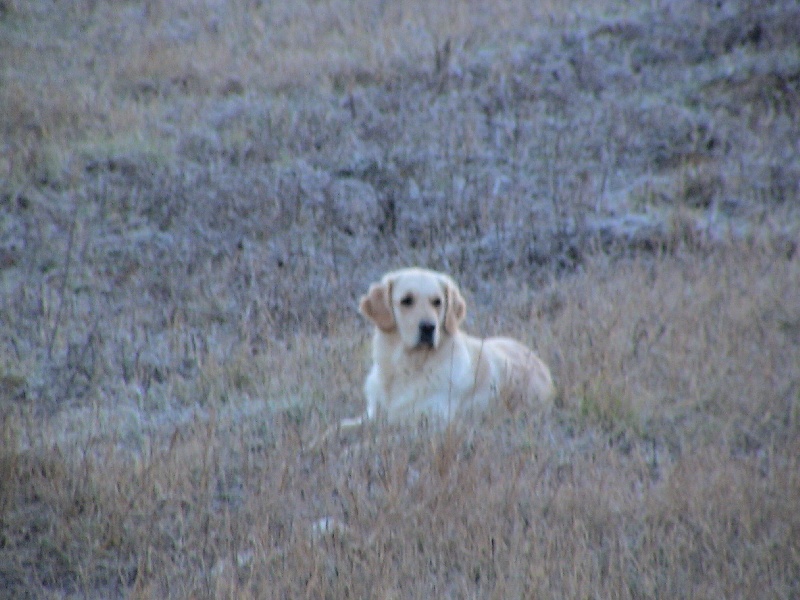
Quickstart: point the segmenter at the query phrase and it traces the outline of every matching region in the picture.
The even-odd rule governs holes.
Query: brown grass
[[[432,4],[415,0],[376,6],[371,2],[295,2],[289,5],[236,0],[229,2],[182,0],[174,2],[154,1],[124,4],[90,1],[73,2],[54,13],[47,3],[5,3],[1,41],[4,57],[0,103],[3,107],[2,126],[12,144],[1,153],[0,174],[19,186],[32,179],[70,185],[70,171],[81,168],[73,152],[83,144],[94,154],[106,147],[113,153],[122,143],[167,151],[175,142],[173,134],[156,123],[175,119],[174,102],[191,111],[191,106],[217,96],[260,95],[319,86],[352,89],[355,84],[381,80],[386,72],[398,68],[433,69],[449,39],[485,42],[499,23],[503,32],[521,20],[565,18],[558,3],[493,2],[489,7],[450,2]]]
[[[800,596],[800,266],[797,249],[800,113],[797,103],[799,14],[792,3],[706,5],[695,3],[420,2],[78,1],[58,5],[0,0],[0,594],[12,598],[794,598]],[[511,334],[536,348],[552,366],[561,392],[555,406],[497,416],[443,432],[377,423],[350,437],[314,442],[339,419],[361,412],[371,332],[355,310],[357,297],[386,269],[414,263],[447,270],[462,284],[470,307],[466,328],[477,335]],[[314,526],[326,517],[333,526],[326,534]]]
[[[309,454],[304,448],[334,416],[359,410],[358,382],[366,359],[361,333],[348,326],[335,336],[272,350],[262,364],[203,365],[208,385],[205,404],[168,423],[124,425],[125,414],[86,411],[80,427],[69,436],[57,421],[33,426],[33,414],[4,413],[2,577],[10,588],[36,595],[125,593],[131,597],[553,597],[791,597],[797,593],[800,474],[799,315],[795,296],[800,282],[800,264],[759,247],[730,247],[703,260],[686,256],[594,266],[541,292],[561,298],[532,341],[558,368],[563,407],[439,434],[371,429],[359,440],[333,441]],[[479,311],[511,307],[505,325],[525,327],[526,294],[518,294]],[[348,529],[328,536],[315,536],[311,525],[325,515],[341,521]],[[235,397],[237,389],[250,386],[260,399],[256,404]],[[270,368],[273,353],[280,352],[280,363]]]

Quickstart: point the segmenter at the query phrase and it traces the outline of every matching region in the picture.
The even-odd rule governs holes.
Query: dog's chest
[[[381,369],[383,380],[385,408],[391,421],[405,419],[413,415],[428,414],[449,420],[462,404],[471,387],[468,383],[474,381],[474,376],[470,374],[469,358],[459,352],[437,352],[437,353],[399,354],[387,358],[389,363],[384,362]]]

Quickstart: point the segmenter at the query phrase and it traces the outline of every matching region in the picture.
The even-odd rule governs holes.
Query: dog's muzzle
[[[428,322],[422,322],[419,326],[419,346],[426,346],[430,348],[434,348],[436,325]]]

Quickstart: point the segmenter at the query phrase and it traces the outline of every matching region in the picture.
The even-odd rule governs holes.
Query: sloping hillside
[[[800,464],[800,257],[800,8],[796,2],[540,2],[304,1],[283,4],[245,0],[77,0],[70,2],[0,0],[0,588],[17,598],[196,597],[793,597],[800,594]],[[356,440],[332,439],[312,452],[308,445],[328,426],[361,410],[370,330],[355,311],[356,300],[384,270],[419,263],[451,273],[463,286],[470,307],[467,329],[478,334],[510,333],[535,347],[555,369],[561,393],[556,407],[444,434],[374,428]],[[325,515],[347,525],[346,532],[315,538],[310,525]]]

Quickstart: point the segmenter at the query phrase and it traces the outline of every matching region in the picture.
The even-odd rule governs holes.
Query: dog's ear
[[[452,335],[456,332],[466,316],[466,303],[455,283],[448,279],[445,283],[446,304],[445,311],[444,327],[446,332]]]
[[[368,293],[361,298],[359,306],[361,314],[369,319],[382,331],[389,333],[396,329],[396,325],[391,305],[391,281],[384,281],[380,283],[375,283],[370,286]]]

